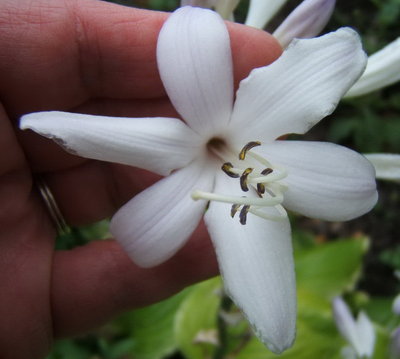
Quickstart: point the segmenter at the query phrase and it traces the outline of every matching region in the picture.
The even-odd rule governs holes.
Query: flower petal
[[[157,48],[157,59],[161,78],[171,101],[184,120],[197,132],[206,137],[219,132],[225,127],[229,120],[232,111],[233,95],[233,73],[229,34],[223,21],[218,14],[210,10],[190,7],[183,7],[174,12],[165,23],[160,32]]]
[[[268,221],[248,213],[247,225],[239,225],[239,220],[230,218],[230,206],[224,203],[211,202],[210,206],[205,215],[206,224],[217,252],[219,264],[224,280],[226,290],[236,304],[240,307],[251,324],[260,340],[274,352],[279,353],[291,346],[295,337],[296,303],[295,281],[292,251],[290,227],[287,218],[280,222]],[[236,181],[221,174],[217,178],[215,192],[242,195],[239,185]]]
[[[400,38],[397,38],[396,40],[389,44],[379,51],[369,57],[366,69],[362,76],[346,94],[345,98],[359,96],[382,88],[390,85],[400,80]]]
[[[376,334],[372,322],[364,312],[360,312],[357,319],[356,324],[357,332],[358,334],[360,347],[359,350],[360,358],[365,356],[369,358],[372,357],[374,350],[376,338]]]
[[[275,141],[273,143],[255,148],[254,152],[261,154],[273,164],[279,165],[288,171],[288,176],[282,181],[288,186],[288,190],[284,193],[284,206],[288,209],[298,212],[309,217],[335,221],[349,220],[368,212],[375,204],[378,196],[376,188],[375,175],[373,167],[363,156],[347,148],[330,143],[320,142],[292,141]]]
[[[239,2],[239,0],[217,0],[216,2],[215,9],[221,16],[222,18],[227,19],[233,18],[233,12],[237,6]]]
[[[349,308],[341,297],[335,297],[332,302],[333,314],[336,325],[340,333],[357,352],[359,354],[360,343],[359,342],[359,336],[357,331],[356,324],[354,318],[351,313]]]
[[[199,151],[200,143],[200,137],[180,120],[171,118],[122,118],[51,111],[49,112],[38,112],[25,115],[20,120],[20,129],[30,129],[57,142],[68,151],[83,157],[100,160],[125,164],[142,168],[165,176],[175,169],[183,167],[193,159]]]
[[[317,36],[325,26],[329,20],[334,9],[336,0],[304,0],[300,5],[296,7],[274,32],[273,35],[279,42],[283,48],[287,47],[294,38],[311,38]]]
[[[393,313],[397,314],[395,315],[400,315],[400,294],[398,294],[395,298],[392,304],[392,309]]]
[[[400,327],[398,327],[392,331],[390,338],[390,344],[389,348],[390,358],[392,359],[396,359],[400,358]]]
[[[280,9],[288,0],[250,0],[249,8],[245,22],[246,25],[255,27],[260,29],[264,28],[271,19]]]
[[[324,117],[332,113],[342,96],[361,74],[365,66],[366,58],[365,54],[362,50],[359,35],[349,28],[343,28],[333,33],[318,38],[294,40],[280,58],[268,66],[253,70],[249,76],[241,82],[230,123],[232,136],[244,144],[250,141],[270,141],[287,133],[297,133],[301,134],[307,131]]]
[[[184,244],[195,229],[204,213],[206,205],[203,201],[195,202],[191,197],[191,193],[194,189],[201,188],[207,191],[211,190],[214,180],[214,169],[208,166],[203,162],[196,161],[186,167],[177,171],[140,193],[121,208],[113,217],[111,223],[111,232],[135,263],[143,267],[151,267],[159,264],[173,256]]]
[[[394,154],[377,153],[373,154],[363,154],[373,165],[375,169],[376,173],[376,178],[381,179],[387,180],[400,181],[400,154]]]

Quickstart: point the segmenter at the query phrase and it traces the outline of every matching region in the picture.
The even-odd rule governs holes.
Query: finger
[[[132,98],[150,98],[163,96],[164,92],[158,73],[156,63],[156,44],[159,31],[168,14],[159,12],[130,8],[94,0],[77,0],[63,1],[37,0],[34,7],[29,0],[20,0],[18,8],[12,0],[6,0],[1,3],[2,25],[0,32],[0,45],[2,49],[0,93],[10,114],[16,117],[24,113],[40,110],[57,109],[67,110],[81,104],[91,97]],[[251,68],[267,64],[279,56],[280,48],[276,41],[264,32],[230,23],[229,28],[234,56],[234,63],[236,78],[242,78]],[[255,46],[257,51],[250,52]]]
[[[52,342],[52,328],[49,308],[49,281],[54,231],[46,217],[43,207],[39,205],[39,199],[32,194],[32,180],[22,151],[19,147],[9,120],[0,103],[0,254],[0,281],[1,285],[0,304],[0,333],[0,348],[2,358],[39,358],[44,356]]]
[[[54,328],[56,336],[66,336],[83,332],[100,325],[123,311],[148,305],[161,300],[179,291],[188,285],[217,274],[217,264],[214,252],[203,223],[189,242],[179,253],[166,263],[151,269],[145,269],[135,266],[115,241],[98,241],[71,251],[59,252],[55,255],[54,266],[52,302],[53,311]]]
[[[127,166],[111,164],[97,161],[88,161],[83,164],[61,172],[49,173],[43,177],[48,186],[52,192],[67,223],[71,225],[82,225],[94,222],[109,217],[126,202],[131,198],[160,179],[161,177],[146,171]]]
[[[65,1],[37,0],[33,7],[30,0],[21,0],[18,7],[12,0],[5,0],[1,5],[3,21],[0,33],[0,45],[2,49],[2,58],[0,72],[2,73],[1,94],[9,111],[15,116],[31,111],[49,109],[69,109],[84,102],[90,97],[108,96],[115,98],[131,98],[137,95],[141,97],[158,96],[163,92],[157,72],[154,52],[157,35],[166,14],[124,7],[96,0],[77,0]]]

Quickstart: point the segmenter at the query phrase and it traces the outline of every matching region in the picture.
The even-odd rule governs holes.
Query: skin
[[[48,185],[69,225],[82,225],[112,216],[123,203],[158,179],[155,175],[133,168],[80,158],[66,153],[54,143],[31,132],[18,130],[18,118],[25,113],[43,110],[58,110],[120,116],[177,116],[166,95],[157,71],[155,52],[158,33],[168,14],[129,8],[94,0],[1,0],[0,5],[0,242],[0,350],[2,359],[41,358],[48,353],[55,338],[80,334],[98,326],[125,310],[145,306],[170,296],[188,285],[217,274],[218,270],[214,252],[203,223],[199,227],[186,246],[170,260],[156,268],[142,269],[133,264],[114,240],[94,241],[88,245],[68,251],[55,252],[53,248],[56,231],[34,184],[33,175],[40,175]],[[252,68],[266,65],[278,57],[282,51],[276,41],[264,32],[234,24],[228,24],[232,45],[236,85]]]

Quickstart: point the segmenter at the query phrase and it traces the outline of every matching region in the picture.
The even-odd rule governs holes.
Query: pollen
[[[246,168],[243,172],[241,176],[240,177],[240,184],[242,191],[246,192],[250,190],[249,189],[247,183],[247,179],[249,175],[253,170],[253,168]]]
[[[229,176],[233,178],[239,178],[240,176],[240,175],[236,173],[231,171],[233,167],[232,163],[228,162],[225,162],[221,167],[222,171]]]
[[[242,148],[242,149],[239,153],[239,158],[240,160],[244,160],[248,151],[249,151],[253,148],[261,145],[261,142],[257,141],[253,141],[248,143]]]

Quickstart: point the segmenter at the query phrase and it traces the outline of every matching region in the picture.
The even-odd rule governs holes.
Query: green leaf
[[[299,251],[296,254],[296,270],[298,287],[302,291],[307,291],[318,294],[327,299],[331,299],[332,297],[341,293],[345,290],[353,287],[360,274],[362,261],[363,256],[368,246],[368,241],[365,237],[356,239],[340,240],[319,245],[309,250]]]
[[[396,247],[388,249],[382,252],[381,252],[379,257],[382,262],[390,266],[395,269],[400,270],[400,246],[396,246]]]
[[[313,316],[299,317],[297,323],[297,337],[294,346],[283,353],[278,357],[284,359],[312,359],[316,358],[321,359],[341,359],[339,355],[341,348],[345,344],[338,334],[334,326],[330,317],[326,317],[315,312]],[[276,359],[277,356],[264,347],[262,343],[253,337],[248,344],[235,359]]]
[[[69,339],[61,340],[55,342],[53,349],[50,355],[45,359],[67,359],[71,358],[78,359],[86,359],[90,357],[92,353],[88,349],[81,345],[80,345],[73,340]]]
[[[210,357],[217,347],[211,341],[218,340],[217,325],[217,314],[221,300],[221,279],[218,277],[193,286],[191,291],[180,307],[175,320],[175,332],[176,338],[179,348],[187,359],[202,359]]]
[[[135,359],[160,359],[172,353],[177,349],[177,345],[174,334],[174,323],[177,312],[182,302],[188,294],[190,294],[191,288],[188,288],[178,294],[168,299],[145,308],[133,311],[121,317],[118,323],[130,332],[133,342],[131,353]]]
[[[376,337],[376,341],[374,350],[374,354],[371,359],[386,359],[390,357],[389,355],[390,337],[390,333],[386,330],[380,327],[376,326],[375,327],[377,336]]]
[[[367,312],[370,319],[382,325],[392,327],[400,325],[398,316],[393,313],[392,308],[392,304],[394,299],[393,297],[387,298],[389,297],[373,297],[368,300],[365,304],[361,306],[361,310],[362,309]]]

